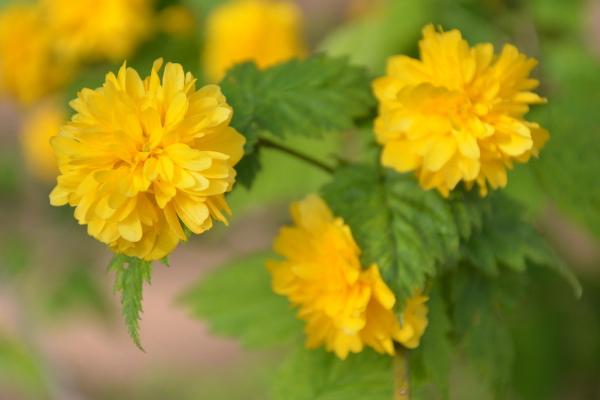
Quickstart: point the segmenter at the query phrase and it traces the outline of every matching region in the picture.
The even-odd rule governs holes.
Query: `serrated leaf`
[[[357,354],[352,354],[344,361],[337,358],[334,354],[320,350],[309,350],[298,348],[284,364],[281,370],[276,376],[272,393],[272,400],[388,400],[393,398],[392,357],[378,354],[369,349]]]
[[[475,271],[465,268],[459,273],[453,274],[450,283],[455,331],[459,344],[468,360],[494,391],[501,392],[505,390],[510,379],[514,348],[508,327],[508,322],[503,319],[504,306],[512,301],[517,295],[516,290],[503,290],[502,284],[497,283],[498,278],[486,279]],[[512,297],[505,300],[501,295]]]
[[[443,398],[448,398],[448,389],[453,345],[450,340],[450,334],[452,329],[452,325],[449,317],[446,302],[442,294],[440,285],[437,283],[428,294],[429,298],[428,304],[428,326],[421,340],[419,347],[410,353],[413,387],[432,380],[436,385]]]
[[[228,102],[234,108],[234,116],[230,124],[246,137],[246,158],[251,156],[260,135],[272,135],[280,138],[287,136],[321,137],[325,134],[351,128],[355,119],[370,114],[374,102],[370,88],[370,80],[364,68],[350,65],[346,58],[329,58],[323,55],[318,55],[302,60],[292,60],[261,71],[254,63],[239,64],[230,70],[220,84]],[[245,185],[249,185],[258,167],[256,157],[246,163],[242,162],[237,169]],[[245,166],[250,168],[250,172],[242,172]]]
[[[350,227],[354,236],[362,251],[362,262],[365,267],[377,262],[385,280],[399,299],[400,304],[418,288],[423,288],[427,278],[435,275],[437,265],[455,262],[458,256],[460,234],[451,204],[433,191],[424,191],[415,181],[411,175],[402,175],[389,170],[366,166],[349,166],[338,170],[333,177],[332,182],[324,187],[322,191],[324,197],[336,215],[341,216]],[[463,228],[463,233],[468,233],[469,229]],[[463,215],[461,219],[469,218]]]
[[[265,266],[266,260],[273,256],[269,253],[261,253],[238,260],[219,268],[184,293],[179,302],[191,312],[192,316],[206,321],[214,333],[235,338],[248,348],[263,347],[288,342],[302,334],[302,323],[294,317],[294,311],[289,305],[286,299],[275,294],[271,289],[270,276]]]
[[[485,205],[481,207],[483,214],[482,223],[480,229],[461,245],[465,261],[490,276],[498,276],[501,268],[508,268],[516,271],[523,272],[530,265],[544,266],[555,270],[571,285],[577,297],[581,295],[581,286],[573,273],[557,255],[544,239],[524,217],[522,208],[516,203],[500,193],[493,193],[485,201]]]
[[[117,254],[113,258],[108,269],[115,272],[115,280],[114,291],[121,293],[122,314],[130,336],[138,348],[143,351],[139,334],[139,323],[143,309],[142,303],[143,297],[143,284],[151,282],[151,263],[134,257]]]

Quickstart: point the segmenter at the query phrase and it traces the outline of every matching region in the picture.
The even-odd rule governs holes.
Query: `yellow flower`
[[[71,66],[62,58],[56,55],[52,46],[52,38],[44,24],[38,8],[27,5],[16,5],[3,10],[0,14],[0,94],[9,96],[24,104],[29,104],[50,93],[65,83],[71,72]]]
[[[90,235],[107,244],[116,252],[149,260],[159,259],[169,254],[180,240],[186,240],[182,223],[193,233],[199,234],[211,228],[215,219],[226,223],[224,213],[231,213],[223,195],[231,190],[235,177],[234,165],[242,158],[245,139],[229,125],[233,112],[217,85],[208,85],[196,91],[195,80],[190,73],[185,74],[181,65],[167,63],[162,79],[158,76],[163,60],[156,60],[149,77],[142,81],[136,71],[124,65],[116,76],[109,72],[103,86],[97,90],[83,89],[71,104],[76,114],[51,142],[57,158],[61,174],[50,196],[51,204],[57,206],[69,204],[75,208],[75,218],[82,224],[86,224]]]
[[[206,45],[203,57],[204,71],[207,78],[212,81],[219,81],[228,69],[237,63],[253,60],[259,67],[263,68],[304,54],[305,48],[301,34],[301,12],[292,2],[263,0],[235,0],[215,9],[209,17],[207,22]]]
[[[147,0],[50,0],[41,0],[46,16],[54,37],[56,47],[62,54],[79,59],[97,59],[106,58],[117,61],[129,56],[141,40],[145,39],[150,34],[152,27],[152,20],[153,0]]]
[[[193,13],[189,8],[181,5],[173,5],[162,10],[158,16],[158,24],[161,30],[166,33],[175,36],[187,36],[193,33],[196,23]]]
[[[383,145],[381,163],[400,172],[415,171],[424,189],[437,188],[445,197],[461,180],[469,187],[477,183],[483,196],[487,193],[487,185],[495,189],[507,184],[507,168],[512,168],[513,162],[526,162],[532,155],[536,156],[549,137],[548,132],[537,124],[523,119],[531,104],[545,103],[544,99],[531,91],[540,83],[529,76],[537,61],[522,55],[513,45],[505,45],[499,55],[495,55],[492,44],[480,44],[471,48],[458,31],[438,32],[430,25],[423,30],[424,37],[420,43],[421,60],[417,60],[404,56],[394,56],[388,61],[387,75],[374,81],[374,90],[380,104],[380,112],[375,124],[376,139]]]
[[[322,345],[344,360],[350,352],[356,353],[368,346],[381,353],[394,354],[394,340],[410,348],[417,347],[427,324],[426,298],[418,293],[407,302],[401,321],[396,317],[393,308],[396,301],[395,297],[381,277],[377,265],[373,265],[366,269],[361,268],[359,257],[360,251],[349,228],[342,219],[334,217],[323,200],[314,195],[291,205],[291,210],[294,226],[284,227],[275,242],[275,250],[285,260],[269,262],[267,266],[273,277],[273,288],[276,293],[287,296],[292,303],[299,308],[298,317],[306,322],[307,347],[314,348]]]
[[[34,111],[25,121],[21,136],[21,141],[26,164],[31,172],[38,178],[45,181],[52,181],[58,176],[58,168],[55,156],[50,143],[50,139],[58,134],[61,127],[66,121],[66,116],[64,111],[55,104],[51,104],[42,106]]]

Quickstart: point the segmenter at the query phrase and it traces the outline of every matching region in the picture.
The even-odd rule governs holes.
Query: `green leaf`
[[[261,153],[260,149],[257,149],[248,154],[244,157],[240,161],[236,166],[237,175],[235,180],[242,185],[247,189],[251,189],[253,185],[254,179],[258,173],[262,168],[261,157]]]
[[[485,201],[486,205],[481,209],[484,210],[481,229],[462,245],[462,252],[465,261],[490,276],[498,276],[502,267],[522,272],[530,265],[544,266],[557,271],[572,287],[577,297],[581,295],[581,286],[573,273],[557,255],[544,239],[524,217],[522,208],[516,203],[500,193],[492,193]]]
[[[108,269],[115,272],[115,291],[121,293],[122,313],[131,338],[140,350],[144,350],[141,344],[139,333],[139,323],[143,309],[142,304],[144,283],[150,283],[152,270],[150,262],[133,257],[117,254],[113,258]]]
[[[488,279],[484,277],[475,270],[464,268],[459,272],[452,274],[450,284],[455,332],[458,339],[459,345],[467,359],[486,381],[494,391],[499,392],[505,390],[510,379],[514,351],[512,341],[508,327],[508,322],[504,318],[503,314],[506,310],[507,304],[512,304],[518,292],[515,287],[503,288],[503,284],[499,282],[499,278]]]
[[[451,264],[458,259],[460,235],[469,234],[471,229],[466,227],[467,223],[471,218],[470,213],[464,209],[455,216],[452,204],[441,197],[434,191],[424,191],[415,181],[411,175],[404,175],[388,170],[365,166],[349,166],[338,170],[330,183],[323,188],[322,193],[335,214],[343,218],[350,227],[357,242],[362,251],[362,262],[364,267],[377,263],[385,280],[399,299],[400,304],[418,288],[423,288],[427,277],[435,275],[437,265]]]
[[[370,80],[363,68],[350,65],[345,58],[329,58],[322,55],[317,55],[304,60],[293,60],[261,71],[254,63],[239,64],[230,70],[220,84],[228,102],[235,109],[231,125],[246,137],[246,157],[250,157],[260,135],[272,135],[277,137],[292,136],[321,137],[327,133],[339,131],[353,127],[354,120],[369,114],[374,103],[370,88]],[[258,169],[257,160],[253,157],[249,162],[243,163],[237,168],[245,185],[249,183]],[[241,172],[245,168],[249,168],[249,172]]]
[[[238,260],[228,265],[220,267],[183,294],[179,302],[191,312],[192,316],[206,320],[214,333],[239,339],[243,345],[249,348],[263,347],[288,342],[302,333],[302,323],[294,317],[294,312],[285,298],[277,295],[271,289],[270,276],[265,266],[265,261],[272,256],[268,253],[261,253]]]
[[[442,294],[440,285],[436,284],[429,293],[428,310],[428,325],[418,348],[410,352],[412,376],[413,381],[411,386],[415,386],[433,381],[444,398],[448,398],[448,393],[449,379],[453,346],[450,340],[450,336],[452,325],[448,313],[446,302]]]
[[[334,355],[323,350],[309,350],[298,348],[284,364],[281,370],[275,379],[272,395],[272,400],[388,400],[393,398],[392,357],[378,354],[369,349],[357,354],[351,354],[344,362]]]

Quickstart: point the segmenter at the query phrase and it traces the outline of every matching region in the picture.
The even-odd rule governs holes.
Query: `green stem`
[[[256,144],[258,147],[269,148],[274,149],[280,151],[305,162],[324,171],[329,174],[331,174],[335,171],[335,167],[329,165],[312,157],[302,153],[266,138],[262,137],[258,139]]]
[[[408,355],[406,350],[398,348],[393,362],[394,376],[394,400],[410,400],[409,370],[408,367]]]

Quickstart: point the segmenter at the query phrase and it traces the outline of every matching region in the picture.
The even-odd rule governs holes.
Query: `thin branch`
[[[302,153],[266,138],[260,137],[256,145],[259,147],[275,149],[314,166],[330,174],[331,174],[335,171],[335,167],[327,164],[323,162],[312,157]]]

